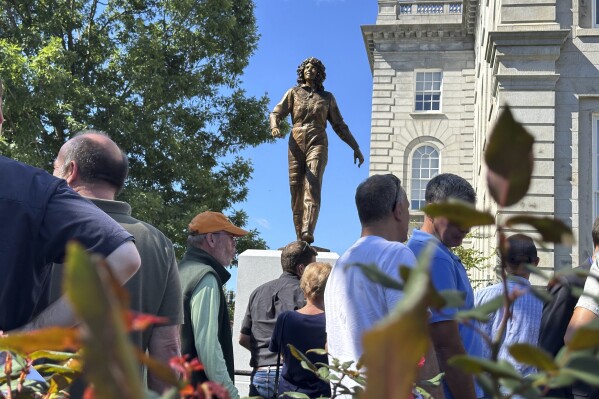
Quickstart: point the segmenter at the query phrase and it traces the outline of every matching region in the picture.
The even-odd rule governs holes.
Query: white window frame
[[[443,75],[443,69],[414,69],[413,108],[414,112],[419,113],[440,113],[442,109]],[[437,101],[432,100],[428,101],[422,100],[423,104],[431,102],[431,110],[421,109],[417,109],[417,97],[420,93],[422,95],[433,94],[437,94],[438,92],[439,98],[438,102],[440,107],[437,109],[432,109],[432,104]],[[438,90],[431,88],[425,88],[418,90],[419,82],[422,82],[424,84],[428,83],[426,79],[426,74],[433,74],[435,73],[440,73],[439,88]],[[423,74],[424,79],[419,81],[418,79],[420,74]],[[430,83],[434,83],[437,82],[431,78]]]
[[[599,177],[598,173],[599,169],[599,113],[597,113],[592,115],[592,191],[593,200],[592,202],[593,206],[592,210],[593,216],[594,221],[599,215]]]
[[[420,177],[417,178],[413,177],[414,165],[414,156],[418,150],[424,147],[429,147],[436,151],[438,163],[436,172],[438,176],[441,172],[441,152],[439,148],[435,145],[429,142],[418,145],[412,151],[409,160],[409,187],[410,189],[408,195],[409,195],[410,209],[414,211],[419,211],[421,208],[413,208],[412,205],[413,198],[412,194],[414,187],[414,180],[423,181],[427,179]],[[435,176],[429,176],[427,182],[433,177]],[[430,164],[428,169],[431,170]],[[418,170],[422,170],[421,166]],[[417,200],[425,200],[420,198]]]
[[[592,0],[592,27],[595,28],[599,28],[599,21],[597,17],[597,14],[599,10],[599,0]]]

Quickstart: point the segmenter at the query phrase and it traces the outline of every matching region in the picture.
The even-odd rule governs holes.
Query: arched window
[[[439,174],[439,153],[437,149],[430,145],[422,145],[414,150],[412,157],[411,174],[411,184],[410,195],[411,209],[416,210],[421,209],[425,204],[425,192],[426,186],[431,178]]]

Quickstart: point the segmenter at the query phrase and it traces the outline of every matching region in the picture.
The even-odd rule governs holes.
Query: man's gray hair
[[[198,248],[202,245],[206,238],[207,234],[189,234],[187,240],[187,246],[189,247],[193,247]]]
[[[436,176],[429,181],[426,187],[425,196],[426,204],[444,202],[451,198],[457,199],[474,204],[476,201],[476,194],[470,183],[463,178],[454,174],[444,173]]]
[[[91,134],[104,136],[110,139],[110,136],[105,132],[97,130],[84,130],[76,134],[73,138],[66,142],[62,149],[63,159],[63,166],[62,175],[66,174],[71,161],[75,161],[79,167],[79,171],[81,180],[88,183],[96,183],[101,182],[106,183],[115,188],[117,196],[122,191],[129,171],[127,155],[119,148],[120,156],[116,157],[102,145],[88,138]]]
[[[369,177],[361,183],[357,188],[355,196],[355,200],[358,213],[361,224],[365,225],[382,220],[386,217],[403,201],[408,201],[405,191],[401,186],[401,180],[392,174],[385,174],[383,175],[374,175]]]

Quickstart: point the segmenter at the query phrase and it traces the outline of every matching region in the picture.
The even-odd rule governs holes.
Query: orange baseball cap
[[[226,216],[219,212],[205,211],[195,216],[188,226],[188,232],[193,233],[202,234],[219,232],[222,231],[227,232],[234,236],[239,237],[249,234],[249,232],[234,225]]]

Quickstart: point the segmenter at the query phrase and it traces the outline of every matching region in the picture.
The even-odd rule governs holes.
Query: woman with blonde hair
[[[304,293],[306,305],[298,310],[283,312],[277,319],[269,347],[270,351],[282,354],[284,361],[278,385],[278,395],[288,392],[302,392],[311,398],[330,397],[331,393],[329,384],[319,378],[312,372],[303,368],[298,360],[291,355],[288,344],[292,345],[305,354],[308,349],[325,349],[326,341],[326,323],[324,309],[324,292],[326,283],[332,267],[329,263],[315,262],[307,266],[300,280],[300,286]],[[306,356],[314,363],[318,362],[328,364],[327,356],[310,353]]]

